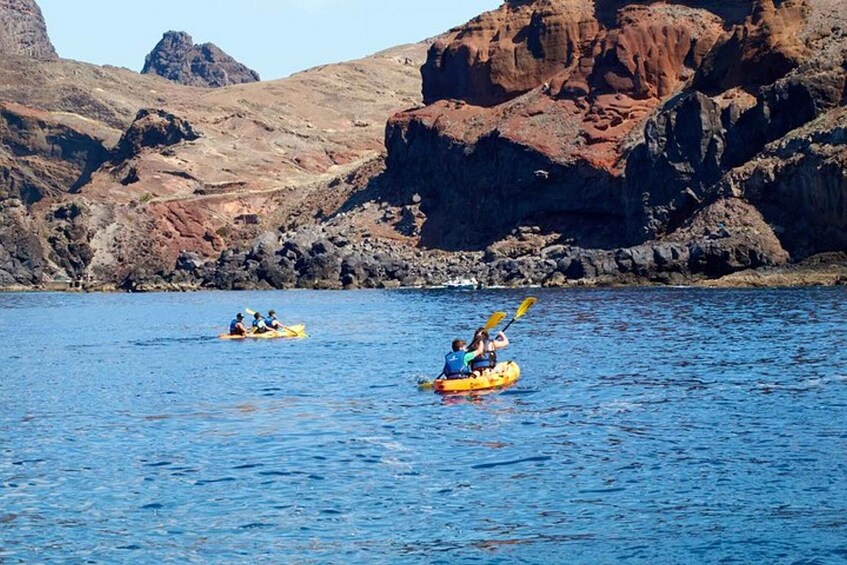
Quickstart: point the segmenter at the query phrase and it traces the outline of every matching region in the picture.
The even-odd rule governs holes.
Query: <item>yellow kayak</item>
[[[249,333],[245,336],[222,334],[218,337],[223,340],[236,340],[259,339],[300,339],[309,337],[305,330],[305,325],[294,325],[296,326],[287,327],[280,331],[274,330],[259,334],[253,333]]]
[[[513,361],[498,364],[495,368],[487,371],[480,375],[475,375],[468,378],[447,380],[448,379],[438,379],[432,384],[435,391],[443,394],[460,393],[498,389],[510,386],[519,380],[521,374],[519,366]]]

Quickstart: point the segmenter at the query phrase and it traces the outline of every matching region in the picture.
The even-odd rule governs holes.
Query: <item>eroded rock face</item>
[[[710,53],[699,69],[693,87],[711,93],[719,93],[737,86],[746,87],[768,85],[781,78],[798,66],[808,57],[807,49],[799,37],[808,8],[804,0],[789,0],[784,2],[771,0],[759,0],[753,4],[751,14],[744,23],[735,26],[721,38],[719,43]]]
[[[86,182],[93,171],[108,159],[108,152],[102,141],[61,122],[48,113],[23,107],[15,104],[0,104],[0,190],[0,195],[20,199],[25,205],[31,205],[47,196],[55,196],[74,190]]]
[[[19,56],[40,59],[58,59],[55,49],[48,36],[45,22],[39,6],[34,0],[0,0],[0,56]]]
[[[593,16],[593,1],[544,0],[535,2],[506,1],[499,10],[487,13],[456,29],[447,37],[436,42],[430,49],[426,63],[422,68],[424,101],[428,104],[445,99],[460,99],[476,105],[491,106],[504,102],[535,88],[565,70],[576,66],[586,45],[594,39],[599,30],[599,24]]]
[[[255,82],[260,80],[259,74],[240,63],[212,43],[195,45],[190,35],[184,32],[169,31],[146,58],[142,74],[156,74],[170,80],[192,86],[216,87]]]

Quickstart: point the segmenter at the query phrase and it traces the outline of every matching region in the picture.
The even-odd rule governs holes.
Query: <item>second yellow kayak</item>
[[[305,325],[294,325],[296,326],[287,327],[280,331],[274,330],[260,334],[250,333],[244,336],[223,334],[218,337],[223,340],[236,340],[259,339],[300,339],[309,337],[305,330]]]

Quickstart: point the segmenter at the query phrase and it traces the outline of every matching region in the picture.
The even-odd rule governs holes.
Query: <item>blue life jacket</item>
[[[495,368],[497,364],[497,358],[496,349],[492,348],[493,341],[487,341],[485,344],[485,351],[471,362],[471,369],[475,371]]]
[[[269,317],[264,320],[266,325],[269,329],[273,328],[276,321],[276,319],[274,318]]]
[[[470,374],[470,368],[464,363],[464,358],[467,354],[467,351],[456,351],[448,354],[445,358],[444,374],[449,379],[462,378]]]
[[[259,319],[254,319],[252,326],[254,330],[254,333],[265,333],[269,331],[268,327],[265,325],[263,320]]]
[[[240,332],[238,325],[241,322],[237,319],[233,319],[231,322],[230,327],[230,334],[239,334]]]

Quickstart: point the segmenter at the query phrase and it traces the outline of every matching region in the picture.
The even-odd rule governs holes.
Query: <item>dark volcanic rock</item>
[[[90,210],[84,205],[76,203],[70,203],[54,209],[51,214],[52,226],[52,232],[47,239],[51,249],[49,256],[53,262],[74,279],[80,279],[84,274],[94,255],[90,242],[93,235],[87,226],[85,216],[90,215]]]
[[[44,267],[44,252],[40,241],[31,228],[23,206],[20,202],[10,199],[0,201],[0,217],[4,218],[0,226],[0,286],[29,285],[40,284]]]
[[[142,74],[156,74],[170,80],[191,86],[216,87],[255,82],[260,80],[259,74],[242,64],[211,43],[195,45],[190,35],[184,32],[169,31],[163,35],[162,39],[147,57]]]
[[[630,232],[635,239],[649,239],[678,227],[700,204],[704,190],[719,180],[723,173],[721,163],[725,147],[724,132],[721,120],[721,111],[717,104],[704,95],[696,91],[680,95],[666,104],[658,114],[647,122],[645,129],[645,141],[633,151],[628,160],[626,172],[627,197],[624,201],[630,206],[639,206],[638,210],[630,210]]]
[[[727,168],[741,165],[757,154],[768,143],[784,136],[792,130],[812,121],[841,103],[847,72],[843,66],[831,63],[824,65],[810,65],[759,90],[757,104],[739,117],[737,121],[727,125]]]
[[[34,0],[0,0],[0,56],[20,56],[38,59],[54,59],[59,58],[48,36],[45,22],[40,9]]]
[[[125,160],[137,155],[145,148],[159,148],[174,145],[183,141],[192,141],[197,139],[202,135],[194,129],[189,122],[161,109],[144,109],[139,111],[134,122],[124,134],[115,149],[113,159],[117,162]]]
[[[516,226],[524,222],[550,229],[565,230],[586,245],[604,246],[623,238],[623,208],[620,192],[614,189],[620,184],[605,170],[583,160],[570,163],[557,162],[540,152],[533,151],[495,131],[479,139],[472,145],[463,145],[424,116],[404,115],[395,117],[388,125],[386,139],[388,150],[388,180],[407,189],[403,199],[411,203],[414,193],[422,198],[420,209],[427,218],[420,231],[423,245],[447,249],[479,249],[505,236]]]
[[[784,248],[789,251],[794,260],[801,260],[819,253],[845,250],[847,246],[847,139],[847,108],[839,108],[767,147],[756,159],[732,171],[721,184],[724,192],[737,194],[756,206],[774,228]]]

